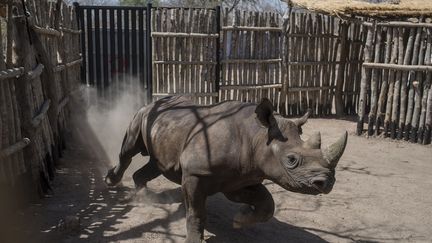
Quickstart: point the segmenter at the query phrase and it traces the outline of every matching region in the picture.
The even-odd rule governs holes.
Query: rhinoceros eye
[[[292,169],[298,166],[298,165],[300,161],[300,156],[295,154],[290,154],[288,155],[287,155],[284,161],[284,164],[287,168]]]

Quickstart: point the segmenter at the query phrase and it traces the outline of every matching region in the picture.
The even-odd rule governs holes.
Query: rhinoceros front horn
[[[331,168],[335,168],[345,149],[347,142],[348,134],[346,131],[337,141],[324,150],[323,151],[323,155],[330,165]]]

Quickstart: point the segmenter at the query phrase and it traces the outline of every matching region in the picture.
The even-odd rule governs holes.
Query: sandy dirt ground
[[[311,196],[291,193],[268,181],[264,183],[272,193],[276,204],[276,214],[269,222],[258,224],[249,228],[237,230],[232,228],[232,218],[241,205],[232,203],[219,194],[210,197],[207,203],[208,217],[205,235],[206,242],[411,242],[432,242],[432,147],[374,138],[370,139],[353,135],[356,123],[348,120],[318,119],[311,119],[304,128],[304,139],[315,130],[321,130],[324,144],[332,143],[343,131],[348,130],[350,135],[346,151],[339,164],[336,175],[337,181],[333,190],[329,195]],[[103,177],[113,162],[108,153],[117,154],[119,146],[108,151],[102,146],[106,138],[96,135],[90,126],[82,125],[72,129],[70,141],[58,168],[57,175],[53,183],[53,195],[45,198],[39,203],[19,212],[13,218],[9,235],[17,237],[14,242],[183,242],[185,238],[185,212],[179,187],[161,176],[149,183],[149,191],[139,193],[135,200],[128,202],[122,201],[130,192],[133,186],[130,174],[146,162],[148,158],[137,156],[124,179],[122,186],[115,188],[107,188],[103,182]],[[59,222],[72,216],[79,218],[80,226],[59,227]],[[114,131],[105,131],[108,135]]]

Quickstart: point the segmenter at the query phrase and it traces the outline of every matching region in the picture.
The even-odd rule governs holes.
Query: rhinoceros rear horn
[[[323,151],[323,155],[329,164],[331,168],[335,168],[345,149],[347,142],[348,134],[346,131],[338,140]]]
[[[300,118],[293,120],[294,123],[299,127],[303,126],[307,121],[312,112],[311,108],[310,110],[309,108],[308,110],[305,115],[304,115]]]

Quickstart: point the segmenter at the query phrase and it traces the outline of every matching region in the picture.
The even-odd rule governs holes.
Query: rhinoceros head
[[[267,138],[262,140],[264,149],[258,159],[260,166],[266,177],[288,190],[306,194],[311,194],[328,193],[332,190],[335,180],[335,168],[344,151],[347,141],[347,131],[334,143],[325,149],[321,149],[321,137],[319,132],[314,133],[307,141],[303,141],[300,137],[301,133],[301,128],[306,122],[311,112],[309,112],[299,119],[291,120],[274,113],[271,102],[267,99],[264,99],[257,107],[255,111],[257,119],[261,124],[267,128]]]

